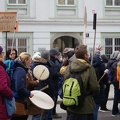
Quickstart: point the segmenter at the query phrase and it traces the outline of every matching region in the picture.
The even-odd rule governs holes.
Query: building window
[[[13,34],[15,34],[11,32],[7,32],[7,37],[6,39],[6,34],[4,31],[2,34],[3,38],[2,42],[4,46],[8,45],[7,46],[7,48],[5,46],[5,50],[6,49],[8,49],[12,47],[17,49],[18,53],[18,55],[22,52],[29,52],[32,56],[33,52],[33,38],[32,40],[33,36],[33,33],[24,33],[20,32],[22,33],[16,32],[13,39]],[[6,43],[7,40],[7,44]]]
[[[110,19],[119,19],[120,17],[120,0],[106,0],[105,3],[105,10],[104,8],[105,12],[104,13],[105,17],[109,18]]]
[[[113,38],[111,37],[109,38],[105,38],[105,53],[110,59],[110,56],[114,51],[119,50],[120,50],[120,37]]]
[[[26,4],[26,0],[8,0],[8,4],[12,5],[11,4],[17,5]]]
[[[18,50],[18,55],[22,52],[28,52],[28,38],[24,37],[15,38],[14,41],[14,45],[13,42],[13,38],[9,38],[8,36],[7,43],[7,49],[11,48],[11,47],[13,43],[13,48],[16,48],[17,52]]]
[[[67,5],[65,6],[70,5],[74,5],[74,0],[58,0],[58,5]]]
[[[120,6],[120,0],[106,0],[106,6]]]
[[[78,13],[78,0],[57,0],[56,5],[56,17],[59,18],[73,18],[77,17]]]
[[[29,0],[7,0],[7,3],[6,10],[12,12],[10,11],[15,12],[17,12],[18,16],[17,14],[18,18],[29,18],[30,16],[30,12],[29,14],[30,9],[30,5]]]

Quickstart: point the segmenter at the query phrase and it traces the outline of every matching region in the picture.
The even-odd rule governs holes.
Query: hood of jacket
[[[115,51],[110,55],[110,59],[117,59],[117,57],[120,52],[119,51]]]
[[[46,64],[47,62],[47,60],[43,58],[37,58],[39,59],[34,59],[33,62]]]
[[[35,61],[32,62],[30,68],[32,72],[34,68],[39,65],[43,65],[47,67],[51,67],[51,66],[50,62],[43,58],[39,58],[39,60]]]
[[[15,68],[17,67],[21,67],[22,68],[27,72],[28,72],[28,67],[23,64],[20,60],[16,59],[14,60]]]
[[[83,59],[77,59],[73,60],[70,66],[71,66],[71,72],[81,72],[91,67],[90,63],[86,61]]]
[[[108,62],[108,66],[107,64],[108,69],[111,69],[112,64],[118,60],[115,59],[110,59]]]
[[[75,53],[70,59],[69,57],[69,63],[70,63],[75,59],[76,59]]]
[[[31,63],[31,67],[33,67],[33,68],[38,65],[47,65],[48,63],[48,61],[47,60],[43,58],[39,58],[36,62],[36,60]]]

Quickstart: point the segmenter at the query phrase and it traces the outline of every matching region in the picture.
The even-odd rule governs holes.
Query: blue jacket
[[[13,85],[13,89],[14,93],[15,101],[23,103],[25,103],[27,97],[28,98],[30,95],[30,91],[26,89],[26,73],[28,72],[28,68],[20,61],[16,59],[14,62],[15,62],[16,69],[15,70],[13,76],[13,82],[14,80]]]

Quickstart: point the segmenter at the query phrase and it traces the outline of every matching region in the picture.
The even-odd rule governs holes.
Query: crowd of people
[[[101,54],[101,49],[96,48],[93,56],[89,56],[88,50],[86,45],[78,45],[75,49],[71,48],[66,48],[61,52],[53,47],[49,50],[44,50],[40,53],[41,52],[35,52],[32,57],[28,52],[23,52],[18,55],[16,49],[10,49],[6,51],[6,57],[4,54],[2,46],[0,46],[0,120],[27,120],[28,116],[32,114],[32,120],[51,120],[54,118],[61,118],[61,116],[57,113],[56,108],[58,97],[59,95],[62,100],[63,95],[62,90],[62,85],[64,81],[70,74],[70,69],[75,72],[82,72],[81,76],[83,81],[83,84],[86,94],[83,106],[79,108],[79,106],[74,108],[70,107],[66,107],[61,104],[60,107],[66,110],[67,116],[66,120],[98,120],[98,112],[99,110],[103,112],[108,112],[107,105],[110,87],[111,83],[114,87],[114,95],[112,111],[112,116],[116,116],[116,115],[120,114],[119,111],[118,106],[120,95],[120,55],[120,51],[115,51],[111,54],[109,59],[105,54]],[[54,108],[47,110],[45,110],[34,105],[29,99],[34,96],[33,90],[41,90],[52,98],[54,102]],[[35,77],[33,72],[35,67],[39,65],[43,65],[48,69],[49,73],[49,77],[45,80],[39,80]],[[16,112],[12,116],[8,116],[5,102],[4,98],[10,99],[15,98],[16,108]],[[47,84],[48,87],[46,89],[42,90]],[[109,70],[105,73],[106,69]]]

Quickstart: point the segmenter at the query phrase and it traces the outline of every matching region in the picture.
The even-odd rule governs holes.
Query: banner
[[[17,12],[0,12],[0,32],[10,31],[8,32],[13,31],[14,31],[14,27],[16,26],[16,18]]]

